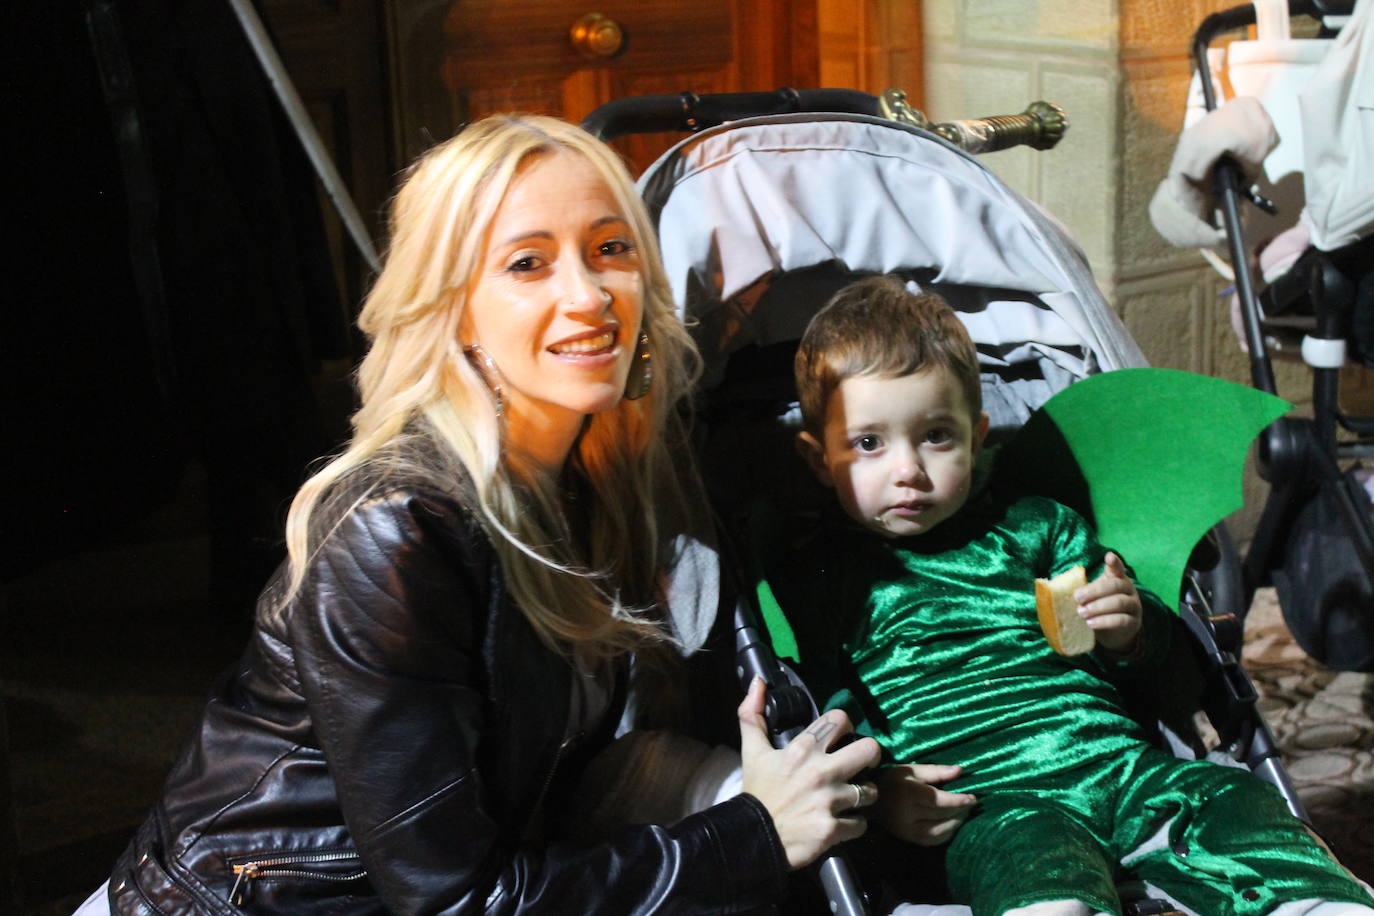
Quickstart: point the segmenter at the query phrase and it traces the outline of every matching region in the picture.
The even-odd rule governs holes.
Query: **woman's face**
[[[460,332],[462,345],[479,344],[497,366],[505,400],[509,434],[518,444],[522,435],[566,440],[569,446],[586,415],[613,407],[621,399],[644,311],[641,259],[630,225],[605,180],[580,156],[561,151],[537,155],[525,163],[509,188],[488,231],[469,294]]]

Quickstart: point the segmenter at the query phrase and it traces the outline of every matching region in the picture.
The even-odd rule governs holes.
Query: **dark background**
[[[8,0],[0,5],[0,121],[3,125],[4,323],[0,328],[6,503],[0,577],[0,915],[66,913],[100,881],[151,803],[217,672],[239,653],[257,590],[280,558],[284,511],[312,460],[339,447],[353,399],[348,375],[360,349],[351,323],[371,276],[326,202],[225,0]],[[883,52],[824,42],[818,8],[843,9],[857,29],[868,7],[818,0],[605,0],[596,7],[625,26],[628,44],[614,57],[589,59],[569,44],[569,27],[590,8],[567,0],[253,0],[380,250],[384,245],[381,216],[402,166],[464,121],[497,111],[542,111],[577,121],[608,99],[647,93],[755,91],[818,86],[822,58],[883,83],[856,87],[873,91],[898,82],[920,101],[919,8],[894,1],[871,23]],[[677,138],[663,135],[616,141],[634,171],[643,168]],[[92,44],[90,19],[118,28],[118,40]]]
[[[285,508],[311,460],[334,450],[344,433],[352,396],[345,376],[356,348],[327,241],[315,179],[226,2],[119,2],[116,35],[98,54],[88,31],[101,3],[22,1],[0,11],[0,98],[5,126],[3,392],[6,499],[0,654],[0,913],[66,913],[103,879],[159,785],[196,715],[211,677],[240,651],[256,592],[280,557]]]

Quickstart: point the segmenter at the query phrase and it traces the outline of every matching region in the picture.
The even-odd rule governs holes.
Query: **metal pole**
[[[358,248],[373,271],[380,272],[380,260],[363,220],[336,169],[258,15],[250,0],[228,0],[232,7],[259,62],[329,197]]]

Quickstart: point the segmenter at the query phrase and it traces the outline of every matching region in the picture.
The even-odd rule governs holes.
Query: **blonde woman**
[[[831,712],[781,752],[767,746],[757,683],[739,709],[744,793],[668,825],[631,827],[591,845],[562,842],[556,816],[586,762],[609,744],[630,695],[641,718],[667,723],[687,702],[682,655],[692,642],[664,605],[669,562],[701,503],[677,416],[696,369],[695,353],[673,313],[651,229],[624,168],[609,149],[576,128],[552,119],[504,117],[474,124],[418,162],[395,201],[390,254],[359,320],[372,345],[357,374],[362,398],[350,446],[300,489],[288,521],[289,562],[260,598],[254,635],[241,663],[217,686],[197,734],[170,777],[164,796],[115,868],[105,900],[115,913],[536,913],[735,912],[777,899],[789,872],[864,829],[854,807],[873,803],[877,790],[850,780],[879,757],[869,738],[827,753],[849,722]]]

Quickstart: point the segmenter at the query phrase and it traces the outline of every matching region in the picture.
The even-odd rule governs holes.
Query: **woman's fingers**
[[[853,730],[843,711],[830,711],[810,724],[779,751],[770,747],[762,713],[762,687],[755,682],[740,707],[744,791],[758,799],[769,812],[790,864],[795,868],[810,863],[833,845],[863,834],[867,821],[858,811],[877,801],[878,789],[871,783],[853,781],[856,774],[879,761],[880,749],[872,738],[859,739],[830,751],[841,738]]]
[[[849,811],[855,811],[872,806],[878,801],[880,789],[874,782],[852,782],[840,786],[832,810],[838,813]]]
[[[810,738],[812,743],[802,745],[808,749],[824,753],[844,779],[862,770],[876,765],[881,757],[881,749],[873,738],[859,738],[836,748],[836,742],[853,731],[849,718],[842,710],[830,710],[819,718],[792,742],[796,744]]]
[[[764,679],[756,676],[752,681],[748,690],[737,711],[740,723],[741,745],[741,757],[747,759],[761,752],[771,751],[772,747],[764,714],[766,689]]]
[[[801,743],[807,750],[816,749],[825,753],[837,739],[849,731],[847,715],[839,714],[843,719],[837,717],[834,713],[828,712],[816,720],[794,739],[792,743]]]
[[[842,744],[842,739],[853,731],[848,715],[840,710],[830,710],[821,716],[788,743],[786,751],[800,758],[814,758],[817,771],[825,780],[835,783],[847,782],[856,774],[877,764],[881,758],[881,748],[872,738],[861,738]]]
[[[864,835],[868,826],[868,817],[858,815],[835,817],[831,846],[858,838]],[[818,852],[812,860],[821,856],[829,847]]]

